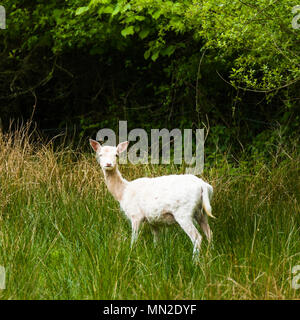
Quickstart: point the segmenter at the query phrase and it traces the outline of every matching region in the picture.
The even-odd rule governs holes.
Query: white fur
[[[131,222],[132,226],[132,245],[137,239],[139,227],[143,221],[149,223],[152,227],[155,238],[157,241],[158,234],[157,227],[161,224],[171,224],[177,222],[187,234],[193,243],[194,247],[193,251],[194,255],[198,253],[200,248],[202,238],[194,224],[194,219],[196,219],[210,242],[212,235],[207,220],[207,215],[211,216],[211,207],[209,202],[212,196],[213,190],[212,186],[205,182],[201,179],[193,175],[173,175],[150,178],[140,178],[129,182],[122,178],[117,166],[116,156],[127,148],[128,142],[120,144],[116,147],[103,147],[96,141],[90,140],[91,145],[96,152],[96,157],[103,171],[106,183],[109,190],[119,202],[122,210]],[[204,207],[206,214],[202,212]],[[107,164],[111,164],[108,168]]]

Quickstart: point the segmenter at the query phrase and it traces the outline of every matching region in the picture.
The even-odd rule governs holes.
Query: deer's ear
[[[127,148],[129,144],[129,143],[128,141],[124,141],[126,142],[119,143],[117,147],[117,153],[119,154],[125,151]]]
[[[100,151],[101,147],[100,143],[92,139],[89,139],[90,144],[91,146],[94,150],[96,152]]]

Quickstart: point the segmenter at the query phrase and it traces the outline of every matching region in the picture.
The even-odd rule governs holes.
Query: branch
[[[203,58],[205,54],[207,49],[206,48],[203,52],[201,57],[199,61],[197,76],[196,85],[196,109],[197,113],[199,111],[198,108],[198,86],[200,71],[201,66]]]
[[[246,91],[260,93],[269,93],[273,91],[279,90],[289,86],[295,83],[300,80],[300,77],[297,78],[287,83],[286,84],[276,88],[270,89],[259,90],[246,88],[238,86],[235,86],[231,83],[223,78],[218,71],[217,69],[216,72],[218,75],[222,80],[236,89],[237,88]]]

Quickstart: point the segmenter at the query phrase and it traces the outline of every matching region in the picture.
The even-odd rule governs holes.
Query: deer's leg
[[[160,237],[159,228],[157,226],[153,226],[152,224],[151,229],[154,239],[154,243],[156,246],[158,242]]]
[[[205,234],[209,243],[211,243],[212,237],[212,232],[208,223],[207,215],[203,214],[200,219],[200,226],[203,231]]]
[[[196,213],[195,217],[201,228],[206,236],[209,243],[211,242],[212,238],[212,232],[208,223],[208,220],[207,215],[202,212],[197,212],[197,215]]]
[[[132,231],[131,243],[131,247],[133,247],[133,246],[136,241],[138,237],[138,235],[139,229],[142,221],[143,220],[135,217],[131,219]]]
[[[193,257],[194,259],[198,257],[201,245],[202,237],[197,229],[194,224],[191,217],[187,217],[185,218],[176,219],[176,220],[179,224],[183,230],[184,230],[191,240],[193,244]]]

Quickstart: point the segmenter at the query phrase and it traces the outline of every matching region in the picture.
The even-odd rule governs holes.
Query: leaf
[[[54,9],[53,11],[53,15],[55,19],[60,18],[60,17],[63,12],[63,10],[58,9]]]
[[[130,35],[134,34],[134,27],[132,26],[130,26],[126,28],[121,31],[122,36],[127,37],[125,36]]]
[[[145,17],[140,15],[135,15],[135,19],[138,21],[144,21],[145,19]]]
[[[164,56],[168,55],[167,56],[169,57],[173,54],[176,49],[176,46],[172,45],[169,46],[161,51],[161,54]]]
[[[123,12],[125,12],[131,9],[131,4],[129,3],[127,3],[124,7],[122,11]]]
[[[113,16],[119,13],[120,11],[120,6],[118,3],[112,13],[112,17]]]
[[[150,57],[150,53],[151,53],[150,49],[148,50],[144,53],[144,57],[146,60]]]
[[[131,17],[127,17],[121,22],[130,23],[135,22],[135,17],[133,16],[129,16]]]
[[[159,10],[155,12],[152,16],[156,21],[160,16],[161,14],[161,11]]]
[[[150,29],[143,29],[143,30],[139,32],[139,37],[142,39],[146,38],[149,34],[150,33]]]
[[[103,9],[103,13],[111,14],[114,10],[115,9],[111,6],[108,6]]]
[[[76,10],[75,15],[80,15],[89,10],[89,7],[87,6],[83,6],[85,7],[80,7]]]
[[[58,9],[54,9],[53,12],[53,16],[55,19],[58,25],[63,19],[61,17],[61,16],[63,12],[63,10]]]
[[[156,51],[155,51],[153,55],[151,57],[152,60],[155,61],[156,61],[159,56],[159,50],[158,50]]]

